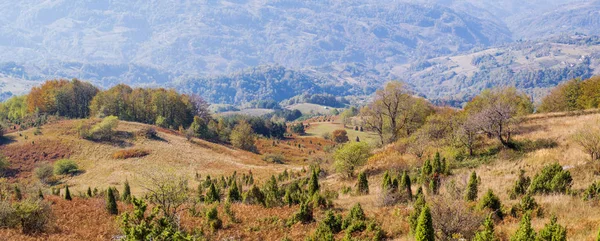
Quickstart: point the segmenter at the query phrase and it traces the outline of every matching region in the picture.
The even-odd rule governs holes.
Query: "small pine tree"
[[[106,204],[106,208],[109,214],[113,215],[117,215],[118,213],[118,207],[116,202],[116,198],[113,191],[112,187],[109,187],[107,191],[107,194],[106,199],[107,197]]]
[[[357,135],[356,140],[356,142],[360,142],[360,139]]]
[[[441,157],[439,152],[436,152],[432,165],[433,173],[437,173],[439,174],[443,173],[443,167],[441,161]]]
[[[38,189],[38,197],[41,201],[42,199],[43,201],[44,197],[43,193],[41,189],[42,188]]]
[[[126,180],[124,184],[124,190],[121,199],[122,200],[125,202],[129,202],[129,201],[131,197],[131,192],[129,183],[127,179]]]
[[[205,202],[209,204],[211,204],[215,202],[220,202],[220,195],[215,186],[214,183],[211,183],[209,187],[207,194],[206,192]]]
[[[439,176],[436,175],[438,174],[434,174],[434,176],[430,179],[429,184],[429,191],[430,191],[432,195],[436,195],[439,193],[439,189],[440,181]]]
[[[358,176],[357,191],[360,195],[361,194],[365,195],[369,193],[369,189],[368,180],[366,175],[364,172],[360,172]]]
[[[475,171],[473,171],[470,176],[467,186],[465,196],[465,200],[468,201],[474,201],[477,199],[478,187],[478,183],[477,176]]]
[[[424,163],[422,167],[421,174],[421,183],[426,183],[427,180],[428,182],[429,177],[432,173],[433,172],[432,168],[433,169],[431,165],[431,162],[428,158]]]
[[[90,187],[88,187],[87,191],[87,195],[88,197],[92,197],[93,196],[92,191]]]
[[[526,193],[529,186],[531,182],[531,180],[529,177],[525,176],[525,171],[521,169],[520,172],[519,176],[512,188],[509,195],[511,199],[516,199],[517,197]]]
[[[71,201],[72,199],[69,188],[69,187],[67,184],[65,191],[65,200],[67,200]]]
[[[485,220],[483,225],[484,229],[476,233],[474,238],[473,241],[495,241],[498,239],[495,237],[494,230],[494,225],[492,217],[492,215],[489,215]]]
[[[530,213],[526,213],[523,217],[519,225],[519,227],[517,231],[510,239],[512,241],[528,241],[535,240],[536,236],[535,231],[532,229],[531,224],[531,220]]]
[[[419,216],[417,225],[415,233],[415,240],[418,241],[434,241],[435,239],[435,235],[433,227],[433,223],[429,207],[425,206],[422,210],[420,216]]]
[[[415,234],[418,221],[420,215],[423,208],[426,204],[425,198],[422,192],[417,192],[416,199],[416,200],[413,205],[413,210],[410,214],[409,216],[409,220],[410,230],[412,234]]]
[[[318,175],[317,170],[315,170],[310,173],[312,173],[308,184],[309,185],[308,188],[309,195],[311,196],[318,192],[320,187],[319,184],[318,179]]]
[[[501,203],[499,198],[495,195],[491,189],[488,189],[487,193],[484,196],[481,200],[479,204],[479,208],[482,209],[486,209],[486,208],[494,212],[497,217],[501,219],[503,218],[503,214],[501,208]]]
[[[241,195],[236,180],[234,180],[228,192],[228,201],[231,202],[237,202],[241,201]]]
[[[550,223],[546,224],[544,228],[539,232],[536,238],[536,241],[566,241],[566,228],[557,223],[557,218],[555,215],[551,215]]]
[[[401,183],[400,185],[402,189],[406,191],[408,199],[411,200],[412,200],[412,196],[411,181],[407,171],[404,171],[402,176],[401,179]]]
[[[389,171],[386,171],[384,174],[382,182],[382,190],[387,191],[391,189],[392,187],[392,180],[390,176]]]
[[[15,200],[22,200],[23,197],[22,196],[21,190],[20,189],[16,184],[14,187],[14,192]]]
[[[529,211],[533,211],[534,209],[538,207],[538,205],[534,198],[528,193],[526,194],[525,194],[521,200],[520,204],[521,210],[525,212]]]

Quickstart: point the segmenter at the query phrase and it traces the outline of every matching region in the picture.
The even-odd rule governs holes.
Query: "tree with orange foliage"
[[[337,143],[345,143],[349,141],[349,139],[347,135],[347,131],[345,130],[336,130],[332,132],[333,140]]]

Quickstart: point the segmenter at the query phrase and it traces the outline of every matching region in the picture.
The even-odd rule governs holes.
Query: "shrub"
[[[54,163],[54,173],[57,175],[66,175],[73,174],[79,171],[78,166],[74,161],[66,159],[62,159],[57,161]]]
[[[515,183],[511,189],[509,195],[511,199],[515,199],[519,196],[524,195],[527,191],[531,182],[531,180],[529,177],[525,176],[525,171],[520,169],[520,173],[518,178],[515,182]]]
[[[471,240],[484,219],[484,216],[479,212],[469,207],[466,202],[461,199],[454,199],[447,196],[437,196],[439,197],[432,198],[429,204],[431,214],[433,221],[433,226],[436,231],[437,238],[440,240],[452,240],[454,235],[455,236],[459,235],[467,240]]]
[[[48,203],[38,199],[28,199],[21,201],[14,204],[13,205],[19,224],[20,222],[22,233],[29,234],[44,231],[50,223],[52,216],[51,206]]]
[[[218,216],[218,212],[216,207],[212,207],[207,211],[206,215],[206,219],[209,225],[209,226],[213,231],[216,230],[220,229],[222,226],[222,222],[220,218]]]
[[[483,225],[484,229],[479,232],[476,233],[474,238],[473,241],[494,241],[499,240],[495,237],[494,230],[494,221],[493,223],[492,215],[489,215],[485,220]]]
[[[535,236],[536,236],[535,232],[532,228],[531,225],[531,221],[530,214],[526,213],[523,217],[520,223],[519,227],[517,231],[510,239],[512,241],[528,241],[535,240]]]
[[[312,206],[307,203],[302,203],[300,206],[299,210],[294,214],[291,220],[291,224],[295,223],[300,222],[304,224],[309,223],[313,221],[313,213]]]
[[[237,181],[235,179],[229,189],[228,194],[228,201],[231,202],[237,202],[241,201],[241,197],[242,198],[237,185]]]
[[[584,200],[588,201],[589,200],[595,200],[600,199],[600,181],[593,183],[588,187],[584,193]]]
[[[138,149],[129,149],[127,150],[121,150],[114,153],[113,153],[112,157],[115,159],[121,159],[138,158],[146,156],[150,154],[150,152],[146,150]]]
[[[278,164],[283,164],[284,162],[284,156],[280,154],[265,154],[262,159],[263,161]]]
[[[244,203],[247,204],[253,205],[260,204],[264,206],[265,204],[265,197],[262,191],[255,185],[254,185],[245,193],[244,198]]]
[[[12,205],[7,201],[0,201],[0,228],[12,228],[16,227],[19,223],[17,218],[16,211]]]
[[[292,132],[300,135],[304,135],[305,133],[305,128],[303,124],[304,123],[299,122],[299,123],[292,125],[290,128]]]
[[[69,188],[68,184],[65,189],[65,200],[71,201],[72,199]]]
[[[109,187],[107,191],[106,200],[106,208],[109,214],[113,215],[117,215],[118,213],[118,207],[116,202],[116,198],[112,187]]]
[[[89,132],[89,134],[88,138],[90,138],[94,140],[111,140],[119,123],[119,121],[117,117],[113,116],[109,116],[104,118],[101,122],[93,126]]]
[[[351,209],[347,217],[343,220],[342,225],[342,229],[352,230],[351,226],[356,226],[353,228],[355,228],[359,225],[354,225],[357,223],[361,223],[362,221],[363,225],[365,220],[366,220],[366,216],[364,212],[360,203],[356,203]]]
[[[535,175],[529,187],[529,192],[534,193],[541,193],[545,194],[554,193],[566,193],[571,187],[572,183],[572,179],[571,175],[569,171],[563,169],[558,163],[555,163],[544,167],[539,173]]]
[[[135,134],[138,136],[147,139],[155,139],[159,136],[156,135],[158,134],[155,128],[151,127],[144,127]]]
[[[312,171],[311,177],[308,183],[308,192],[311,196],[318,192],[320,187],[318,177],[316,169],[315,171]]]
[[[347,135],[347,131],[345,130],[336,130],[332,132],[332,137],[334,142],[335,141],[337,143],[345,143],[349,141],[349,139]]]
[[[491,189],[488,189],[487,193],[486,193],[480,201],[479,206],[478,204],[479,209],[487,209],[493,212],[498,218],[502,219],[503,217],[502,206],[499,198],[495,195]]]
[[[341,215],[334,215],[333,211],[329,210],[325,213],[325,218],[321,221],[320,226],[324,226],[328,228],[332,233],[338,233],[341,231],[342,227],[342,219]]]
[[[541,241],[565,241],[567,240],[566,236],[567,233],[566,228],[557,223],[557,219],[555,215],[552,215],[551,218],[550,223],[546,224],[542,230],[540,230],[536,239],[536,240]]]
[[[131,193],[130,186],[128,180],[126,180],[124,184],[124,187],[123,192],[121,196],[121,200],[126,201],[124,202],[129,202],[129,201],[131,198]],[[91,196],[91,190],[88,186],[88,196]]]
[[[5,156],[2,155],[2,153],[0,153],[0,176],[2,176],[7,169],[10,165],[10,164]]]
[[[433,221],[431,215],[430,210],[428,206],[425,206],[422,210],[420,215],[418,219],[417,225],[415,233],[415,240],[418,241],[434,241],[435,239],[434,231],[433,226]]]
[[[220,202],[220,194],[215,185],[213,184],[215,183],[211,183],[208,190],[206,194],[205,201],[206,203],[211,204],[215,202]]]
[[[331,140],[331,133],[327,132],[322,134],[322,138],[326,140]]]
[[[412,234],[416,234],[415,233],[417,226],[419,217],[423,208],[426,204],[425,199],[423,194],[419,192],[417,192],[416,200],[413,205],[413,210],[410,214],[409,216],[409,220],[410,230]]]
[[[407,171],[404,171],[402,176],[401,179],[400,187],[406,192],[408,200],[412,200],[412,196],[411,181]]]
[[[474,170],[471,174],[468,182],[466,191],[465,196],[465,200],[469,201],[473,201],[477,199],[478,187],[478,181],[477,176],[475,171]]]
[[[45,162],[41,164],[36,168],[35,168],[34,172],[37,178],[44,183],[48,184],[49,183],[53,180],[53,176],[54,168],[50,163],[46,162]]]
[[[365,195],[369,193],[369,188],[367,176],[364,172],[360,172],[358,176],[357,189],[357,193],[363,195]]]

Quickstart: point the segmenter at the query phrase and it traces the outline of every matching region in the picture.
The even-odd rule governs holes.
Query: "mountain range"
[[[239,104],[255,98],[281,100],[306,92],[342,95],[368,95],[386,81],[393,79],[404,80],[415,92],[432,99],[458,103],[482,88],[498,85],[514,84],[532,93],[556,84],[566,78],[590,76],[595,70],[595,41],[583,44],[565,42],[563,38],[591,39],[600,32],[599,2],[566,0],[530,1],[503,0],[497,1],[456,0],[418,1],[331,0],[315,1],[286,0],[122,1],[28,1],[0,1],[0,88],[1,98],[25,92],[28,87],[48,78],[80,78],[105,87],[120,83],[142,86],[165,86],[200,94],[214,103]],[[495,65],[485,62],[486,73],[481,71],[481,63],[477,62],[477,71],[465,70],[473,57],[489,52],[500,53]],[[542,81],[533,81],[536,71],[544,73],[551,71],[566,72],[570,74],[553,74]],[[543,48],[560,49],[564,55],[544,55]],[[494,68],[500,68],[513,74],[498,74]],[[534,85],[519,86],[517,79]],[[512,62],[501,56],[515,56]],[[490,77],[507,77],[489,81]],[[522,61],[523,56],[534,59]]]

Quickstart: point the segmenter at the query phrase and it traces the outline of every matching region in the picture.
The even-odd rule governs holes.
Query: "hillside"
[[[239,173],[250,170],[257,175],[257,181],[263,183],[269,175],[280,173],[285,168],[298,169],[301,165],[266,164],[253,154],[198,140],[194,145],[172,131],[159,130],[160,140],[122,139],[119,145],[85,141],[74,137],[73,128],[75,121],[63,121],[42,127],[42,135],[33,136],[32,129],[21,133],[27,140],[15,133],[8,134],[8,143],[0,146],[0,150],[9,156],[18,178],[26,178],[30,167],[42,160],[52,161],[63,156],[69,157],[82,166],[83,173],[64,180],[77,193],[90,186],[96,187],[119,186],[126,178],[131,182],[134,193],[141,194],[137,177],[145,171],[172,171],[192,178],[196,171],[204,177],[209,174],[215,177],[235,171]],[[428,203],[443,204],[454,189],[447,183],[454,183],[459,190],[464,186],[471,171],[476,171],[481,180],[478,196],[482,197],[489,188],[501,199],[505,210],[520,203],[519,199],[511,200],[508,194],[521,169],[531,178],[545,165],[557,162],[572,174],[573,190],[577,193],[599,179],[600,164],[587,160],[587,155],[568,137],[577,129],[587,123],[600,120],[600,115],[596,111],[567,113],[539,114],[529,116],[517,131],[514,139],[520,141],[528,140],[555,144],[525,151],[502,150],[486,158],[469,160],[465,163],[453,162],[452,176],[444,177],[444,185],[439,196],[427,196]],[[413,240],[408,233],[408,216],[412,210],[412,203],[402,203],[392,206],[381,206],[381,181],[385,171],[417,167],[423,162],[410,154],[401,154],[395,146],[391,145],[376,151],[375,155],[362,170],[369,174],[369,195],[357,195],[340,191],[348,188],[355,189],[355,181],[329,171],[333,168],[326,162],[321,163],[326,173],[320,179],[322,193],[336,193],[333,203],[338,211],[345,213],[354,203],[360,203],[367,216],[378,222],[388,238],[395,240]],[[81,239],[103,240],[115,237],[119,232],[113,216],[107,215],[103,208],[103,199],[76,196],[72,202],[47,193],[47,199],[52,202],[56,230],[36,236],[24,235],[13,229],[0,229],[0,235],[16,240],[32,240],[39,238],[50,240]],[[231,206],[237,218],[236,222],[225,219],[223,206],[219,205],[219,214],[223,217],[225,228],[204,234],[210,239],[254,239],[277,240],[286,237],[296,240],[303,240],[316,229],[319,223],[285,225],[298,209],[296,205],[271,208],[239,203]],[[589,211],[597,208],[597,204],[592,201],[584,201],[578,196],[555,194],[551,195],[534,195],[535,201],[541,206],[544,214],[533,219],[532,225],[535,230],[540,230],[548,221],[551,214],[556,214],[560,224],[565,225],[569,240],[593,240],[600,225],[600,214]],[[507,240],[517,229],[519,219],[509,216],[496,224],[496,236],[502,240]],[[150,151],[150,156],[124,160],[116,160],[110,157],[114,151],[128,148],[142,148]],[[182,225],[187,228],[205,227],[207,221],[202,217],[193,217],[186,210],[182,215]],[[146,125],[122,122],[118,129],[121,133],[138,131]],[[320,129],[337,123],[311,122],[311,126]],[[315,220],[324,219],[324,211],[315,211]],[[130,204],[119,203],[119,210],[130,210]],[[319,137],[304,137],[293,141],[306,140],[317,141]],[[40,160],[36,157],[40,151],[49,154]],[[261,142],[260,146],[271,146],[269,141]],[[22,159],[14,158],[15,153],[20,153]],[[413,183],[413,191],[420,185]],[[343,238],[343,232],[335,237]]]
[[[567,35],[544,40],[524,41],[452,56],[435,58],[414,63],[397,66],[393,72],[412,85],[416,92],[434,100],[460,106],[460,104],[467,101],[484,89],[499,86],[514,86],[527,92],[537,101],[546,94],[548,90],[563,81],[575,78],[586,79],[598,73],[600,65],[598,58],[600,51],[598,38],[594,36],[578,35]]]
[[[112,142],[97,142],[85,140],[78,137],[75,128],[78,120],[72,121],[62,121],[44,126],[39,135],[34,135],[34,129],[8,134],[6,138],[8,143],[0,147],[0,151],[11,160],[10,172],[11,176],[23,179],[33,177],[33,169],[44,162],[52,163],[60,159],[68,158],[75,161],[82,168],[83,172],[64,181],[77,191],[83,192],[89,187],[102,189],[111,186],[121,185],[127,178],[132,184],[134,193],[141,193],[140,184],[144,179],[144,175],[150,173],[158,171],[167,173],[174,172],[192,179],[197,173],[203,177],[207,175],[214,176],[228,174],[236,171],[241,173],[251,171],[259,177],[267,177],[274,171],[282,171],[286,168],[295,168],[287,165],[269,166],[258,155],[224,146],[196,139],[193,143],[187,141],[185,137],[169,130],[159,129],[158,139],[145,139],[134,135],[147,125],[130,122],[121,122],[118,127],[119,137]],[[144,157],[121,160],[113,158],[113,154],[119,151],[133,149],[145,150],[150,154]]]

